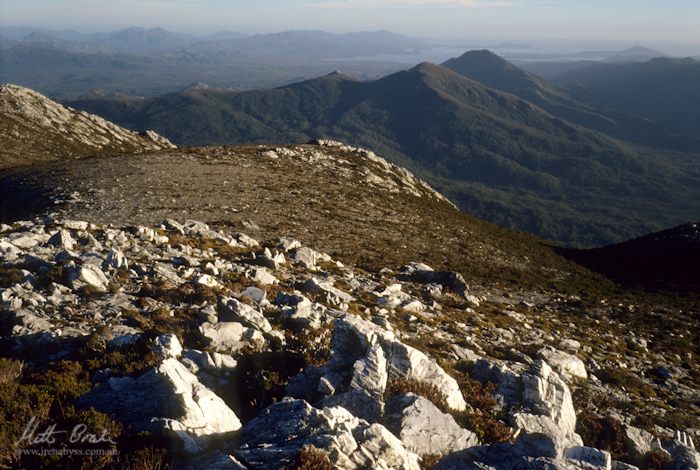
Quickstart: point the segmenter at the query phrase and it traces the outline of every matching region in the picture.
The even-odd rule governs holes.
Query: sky
[[[205,34],[223,30],[260,33],[302,29],[311,29],[338,32],[385,30],[420,37],[530,41],[543,39],[558,40],[623,41],[651,44],[660,42],[700,43],[700,0],[361,0],[39,0],[0,0],[0,25],[26,26],[94,32],[112,30],[130,26],[159,27],[182,32]]]

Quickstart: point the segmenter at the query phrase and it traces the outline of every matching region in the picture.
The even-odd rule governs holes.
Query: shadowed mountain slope
[[[288,142],[303,142],[313,138],[330,137],[372,149],[419,174],[471,214],[505,226],[521,229],[569,245],[602,245],[694,219],[698,209],[699,173],[691,157],[662,152],[644,152],[598,133],[567,122],[518,97],[485,86],[441,66],[426,63],[372,82],[358,82],[338,73],[272,90],[232,93],[210,90],[197,90],[140,101],[98,100],[73,101],[71,105],[103,116],[132,129],[153,128],[180,144],[195,145]]]
[[[681,134],[689,134],[697,138],[700,133],[700,92],[697,86],[700,81],[700,62],[692,59],[657,58],[643,63],[619,64],[600,64],[568,72],[556,78],[556,83],[566,87],[577,98],[597,106],[628,114],[637,115],[666,126]]]
[[[620,138],[645,145],[681,150],[700,151],[700,135],[682,135],[667,123],[656,122],[647,117],[639,116],[624,109],[616,110],[607,105],[605,101],[596,101],[594,105],[584,100],[585,96],[578,99],[570,95],[568,91],[527,72],[495,54],[489,51],[470,51],[458,58],[448,60],[442,65],[464,76],[494,88],[511,93],[536,105],[559,117],[589,128]],[[639,100],[646,100],[645,96],[640,96]]]
[[[622,243],[591,250],[562,250],[564,255],[591,269],[623,282],[640,284],[650,287],[662,287],[668,289],[683,289],[698,292],[700,288],[700,223],[692,223],[644,236]]]

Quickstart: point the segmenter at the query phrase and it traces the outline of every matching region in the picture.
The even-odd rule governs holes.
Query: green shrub
[[[397,379],[389,382],[388,389],[390,396],[402,395],[408,393],[413,393],[421,396],[431,401],[437,408],[446,413],[451,411],[445,395],[435,386],[429,383],[420,381],[413,379]]]

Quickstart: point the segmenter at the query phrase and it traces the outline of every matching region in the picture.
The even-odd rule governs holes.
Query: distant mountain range
[[[336,34],[319,31],[290,31],[278,33],[249,35],[237,32],[223,31],[212,35],[199,37],[187,34],[173,32],[160,28],[149,28],[131,27],[116,31],[104,33],[83,34],[72,31],[54,31],[42,29],[33,30],[24,28],[0,28],[0,37],[4,37],[4,48],[20,45],[42,45],[72,52],[80,51],[126,53],[139,55],[170,51],[211,52],[252,56],[283,56],[290,53],[301,57],[319,53],[323,57],[349,57],[387,53],[400,53],[422,45],[421,41],[386,31],[364,32]]]
[[[24,85],[58,99],[74,98],[97,89],[137,95],[153,96],[178,91],[195,82],[230,90],[240,90],[280,86],[319,76],[338,69],[363,80],[375,79],[406,68],[410,64],[429,59],[432,49],[438,55],[443,56],[442,48],[451,46],[425,38],[417,39],[385,31],[334,34],[321,31],[290,31],[278,33],[249,35],[233,31],[223,31],[203,37],[169,31],[162,28],[127,28],[110,32],[86,34],[68,30],[62,31],[21,27],[0,27],[0,81]],[[509,58],[527,60],[518,64],[536,75],[549,79],[568,71],[604,61],[627,62],[666,55],[660,52],[638,46],[624,51],[592,51],[575,54],[581,61],[545,53],[531,46],[512,43],[493,44],[492,50],[507,51]],[[426,59],[410,58],[421,54]]]
[[[700,62],[693,59],[656,58],[646,62],[623,64],[598,64],[564,73],[553,81],[558,84],[566,87],[573,96],[599,107],[642,117],[668,127],[678,134],[700,134],[700,121],[697,116],[700,105],[700,93],[697,88],[700,81]]]
[[[628,49],[617,51],[584,51],[573,54],[572,56],[575,60],[559,58],[554,58],[544,61],[526,61],[518,62],[518,65],[529,72],[546,79],[553,79],[565,73],[583,68],[603,62],[606,63],[623,63],[644,62],[655,58],[664,57],[670,57],[668,54],[648,48],[640,46],[635,46]]]
[[[672,102],[681,108],[694,107],[700,95],[697,91],[689,90],[689,85],[697,80],[697,73],[693,67],[685,68],[677,66],[687,61],[671,59],[659,59],[644,65],[619,66],[610,64],[601,64],[587,73],[585,68],[563,75],[558,86],[527,72],[489,51],[470,51],[460,57],[447,61],[443,65],[467,77],[497,89],[508,92],[537,105],[551,113],[574,123],[594,129],[616,137],[645,145],[682,150],[700,151],[700,133],[693,127],[698,121],[681,124],[662,115],[669,110],[665,103]],[[645,97],[655,85],[660,87],[656,95],[660,103],[640,113],[634,105],[635,95],[640,106],[648,106],[653,99]],[[685,87],[666,88],[654,82],[654,74],[662,74],[661,82],[685,84]],[[618,106],[614,98],[604,95],[598,99],[589,95],[597,92],[614,94],[621,102]],[[614,76],[613,71],[628,68],[635,69],[623,77]],[[636,74],[635,85],[629,86],[632,74]],[[678,120],[691,118],[687,114],[678,116]],[[605,76],[604,70],[611,77],[606,81],[601,78]],[[683,95],[686,99],[686,103],[677,103]],[[644,82],[649,83],[644,90],[635,87],[642,87]],[[568,77],[574,86],[566,86]],[[616,87],[627,91],[618,94]],[[689,114],[698,113],[693,109],[689,109]],[[586,78],[590,82],[583,83]]]
[[[75,97],[98,89],[137,95],[157,95],[179,90],[192,83],[201,82],[212,86],[235,90],[277,86],[325,74],[340,68],[362,79],[373,79],[401,69],[401,64],[371,60],[357,61],[346,58],[382,54],[403,54],[420,46],[418,40],[384,31],[343,34],[333,34],[316,31],[293,31],[282,33],[249,36],[232,32],[222,32],[203,39],[159,29],[128,28],[117,32],[88,35],[36,31],[20,37],[0,37],[0,82],[17,83],[58,98]]]
[[[421,175],[469,213],[502,225],[521,229],[567,245],[590,246],[613,242],[694,219],[700,210],[700,176],[695,157],[662,150],[650,150],[630,145],[560,117],[566,112],[577,118],[604,121],[609,117],[581,104],[559,89],[525,73],[487,52],[476,52],[444,64],[481,80],[483,84],[442,66],[426,63],[375,81],[361,82],[339,73],[271,90],[234,93],[212,90],[194,90],[145,100],[89,99],[70,101],[70,105],[93,112],[132,129],[153,128],[178,144],[195,145],[304,141],[320,137],[331,137],[372,148]]]

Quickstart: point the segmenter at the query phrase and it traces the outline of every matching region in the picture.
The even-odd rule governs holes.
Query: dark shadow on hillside
[[[600,248],[583,250],[564,248],[556,248],[559,254],[587,268],[600,273],[620,283],[637,285],[649,289],[686,291],[690,293],[700,293],[700,223],[681,226],[621,243]]]
[[[28,220],[45,213],[54,206],[50,189],[40,182],[30,177],[29,169],[18,169],[0,173],[0,223],[10,223],[21,220]]]

